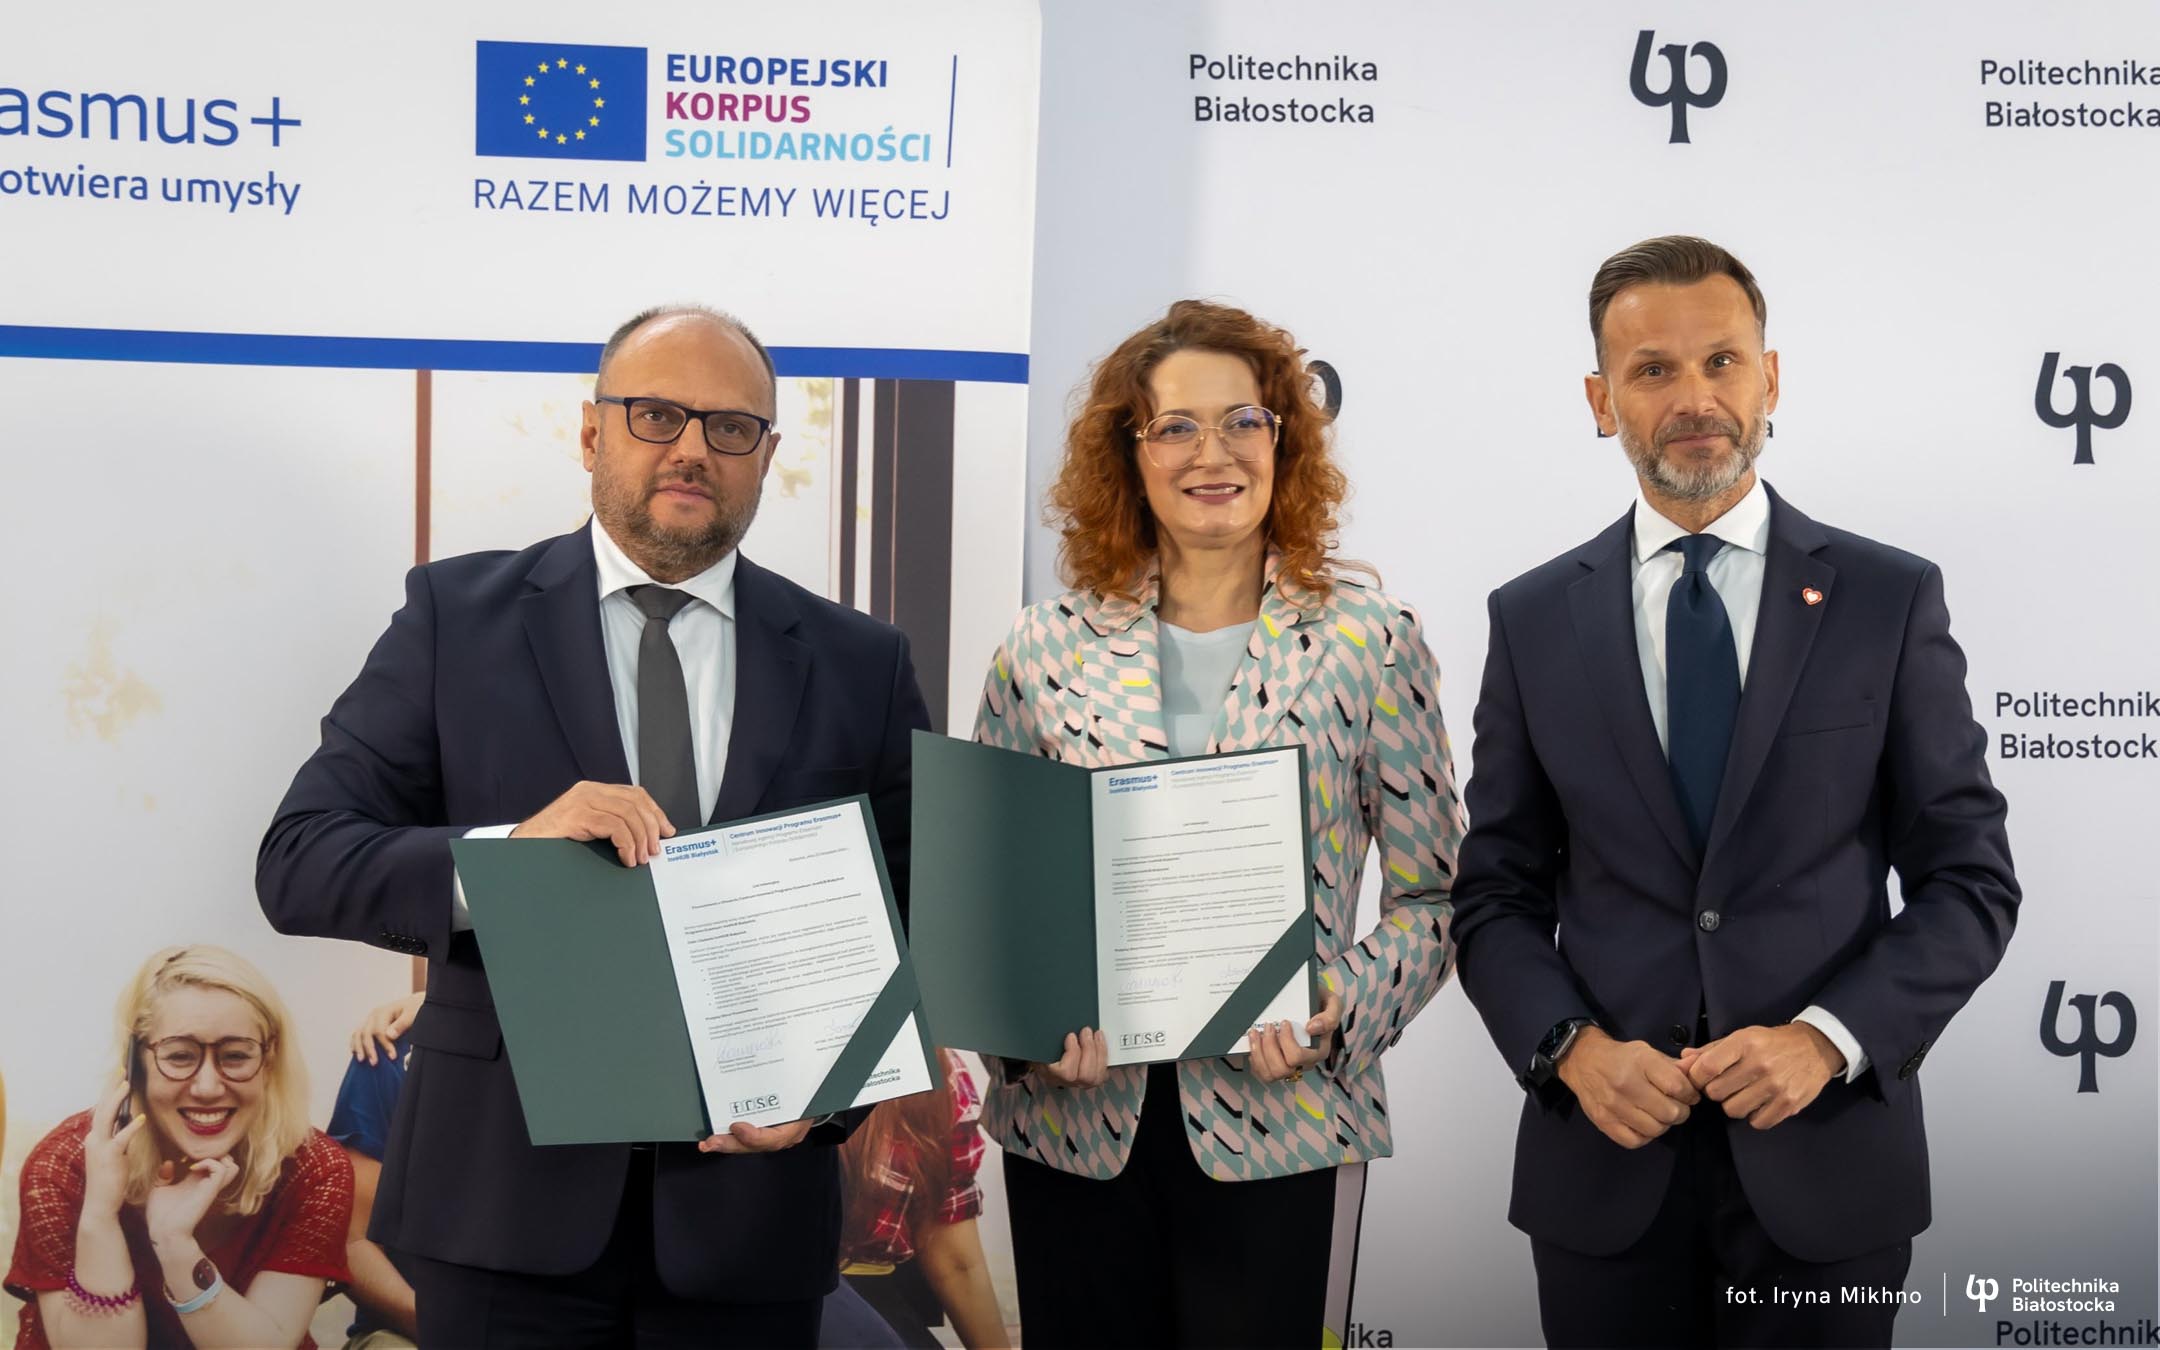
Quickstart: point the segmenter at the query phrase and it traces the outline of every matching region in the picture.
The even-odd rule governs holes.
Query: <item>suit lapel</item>
[[[1771,493],[1771,525],[1754,641],[1732,740],[1706,848],[1706,863],[1730,834],[1755,785],[1777,735],[1811,649],[1835,579],[1835,569],[1813,555],[1829,542],[1821,527]],[[1817,603],[1806,603],[1805,591],[1817,593]]]
[[[1088,743],[1083,761],[1101,765],[1170,757],[1162,699],[1159,633],[1155,611],[1155,583],[1152,576],[1136,601],[1112,597],[1087,608],[1079,616],[1086,630],[1076,649],[1078,660],[1071,679],[1086,701],[1086,727],[1078,732]]]
[[[1324,642],[1334,635],[1323,631],[1324,606],[1302,595],[1295,601],[1276,585],[1280,556],[1270,553],[1260,613],[1228,695],[1216,719],[1210,739],[1210,752],[1255,749],[1275,743],[1278,725],[1289,716],[1320,663]],[[1326,718],[1326,736],[1339,752],[1347,745],[1348,713],[1337,702]],[[1345,619],[1344,639],[1364,643],[1376,637],[1354,628]]]
[[[607,667],[598,606],[598,572],[588,528],[556,539],[526,576],[534,590],[521,598],[521,611],[532,651],[556,717],[583,778],[600,783],[628,783],[630,778]]]
[[[1685,865],[1693,872],[1700,861],[1679,808],[1665,755],[1659,743],[1643,683],[1641,659],[1633,625],[1632,511],[1585,548],[1579,559],[1589,571],[1570,585],[1568,592],[1571,616],[1589,682],[1595,692],[1618,755],[1658,827]]]
[[[735,698],[730,720],[729,747],[711,821],[723,823],[752,815],[788,749],[812,659],[809,647],[793,635],[799,615],[778,579],[746,558],[738,558],[735,580]]]

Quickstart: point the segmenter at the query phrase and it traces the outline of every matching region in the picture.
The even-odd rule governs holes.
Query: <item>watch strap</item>
[[[1541,1091],[1555,1079],[1559,1062],[1583,1028],[1596,1025],[1595,1018],[1578,1016],[1561,1020],[1548,1031],[1534,1053],[1530,1063],[1518,1079],[1525,1090]]]
[[[213,1302],[223,1290],[224,1284],[220,1273],[214,1263],[208,1256],[204,1256],[196,1264],[190,1274],[197,1290],[188,1298],[183,1300],[174,1297],[169,1286],[164,1292],[177,1314],[184,1315],[198,1311]]]

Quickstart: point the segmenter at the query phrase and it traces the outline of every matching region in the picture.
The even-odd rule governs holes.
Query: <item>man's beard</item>
[[[723,494],[707,474],[665,473],[655,476],[640,489],[627,488],[596,472],[594,510],[603,526],[631,558],[656,579],[683,580],[703,572],[736,548],[754,520],[761,498],[762,478],[753,482],[746,497],[734,500]],[[713,519],[702,526],[668,527],[656,522],[649,507],[652,496],[669,484],[690,482],[712,494],[716,509]]]
[[[1679,418],[1657,431],[1655,446],[1645,446],[1623,423],[1618,433],[1622,447],[1639,476],[1666,497],[1683,501],[1705,501],[1716,497],[1738,484],[1760,455],[1767,433],[1767,412],[1758,409],[1744,437],[1738,424],[1718,417]],[[1734,440],[1734,452],[1724,459],[1704,465],[1684,467],[1675,464],[1662,453],[1672,439],[1718,433]]]

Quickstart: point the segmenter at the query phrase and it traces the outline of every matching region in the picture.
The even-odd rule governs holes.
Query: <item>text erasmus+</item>
[[[281,96],[270,97],[268,115],[240,118],[240,102],[231,98],[199,99],[128,93],[86,92],[51,89],[32,94],[20,88],[0,86],[0,137],[33,135],[45,139],[71,139],[231,147],[248,134],[243,127],[266,127],[271,148],[280,148],[285,130],[303,125],[300,119],[284,115]]]

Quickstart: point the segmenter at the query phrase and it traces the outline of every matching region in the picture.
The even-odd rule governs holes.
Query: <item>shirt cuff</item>
[[[453,933],[471,930],[473,926],[461,880],[456,875],[453,868],[453,912],[450,925]],[[508,838],[516,828],[516,824],[472,828],[464,833],[463,838]]]
[[[1841,1020],[1827,1010],[1817,1005],[1810,1005],[1794,1018],[1794,1022],[1805,1022],[1820,1031],[1843,1054],[1847,1066],[1842,1078],[1849,1083],[1854,1082],[1869,1066],[1870,1060]]]

